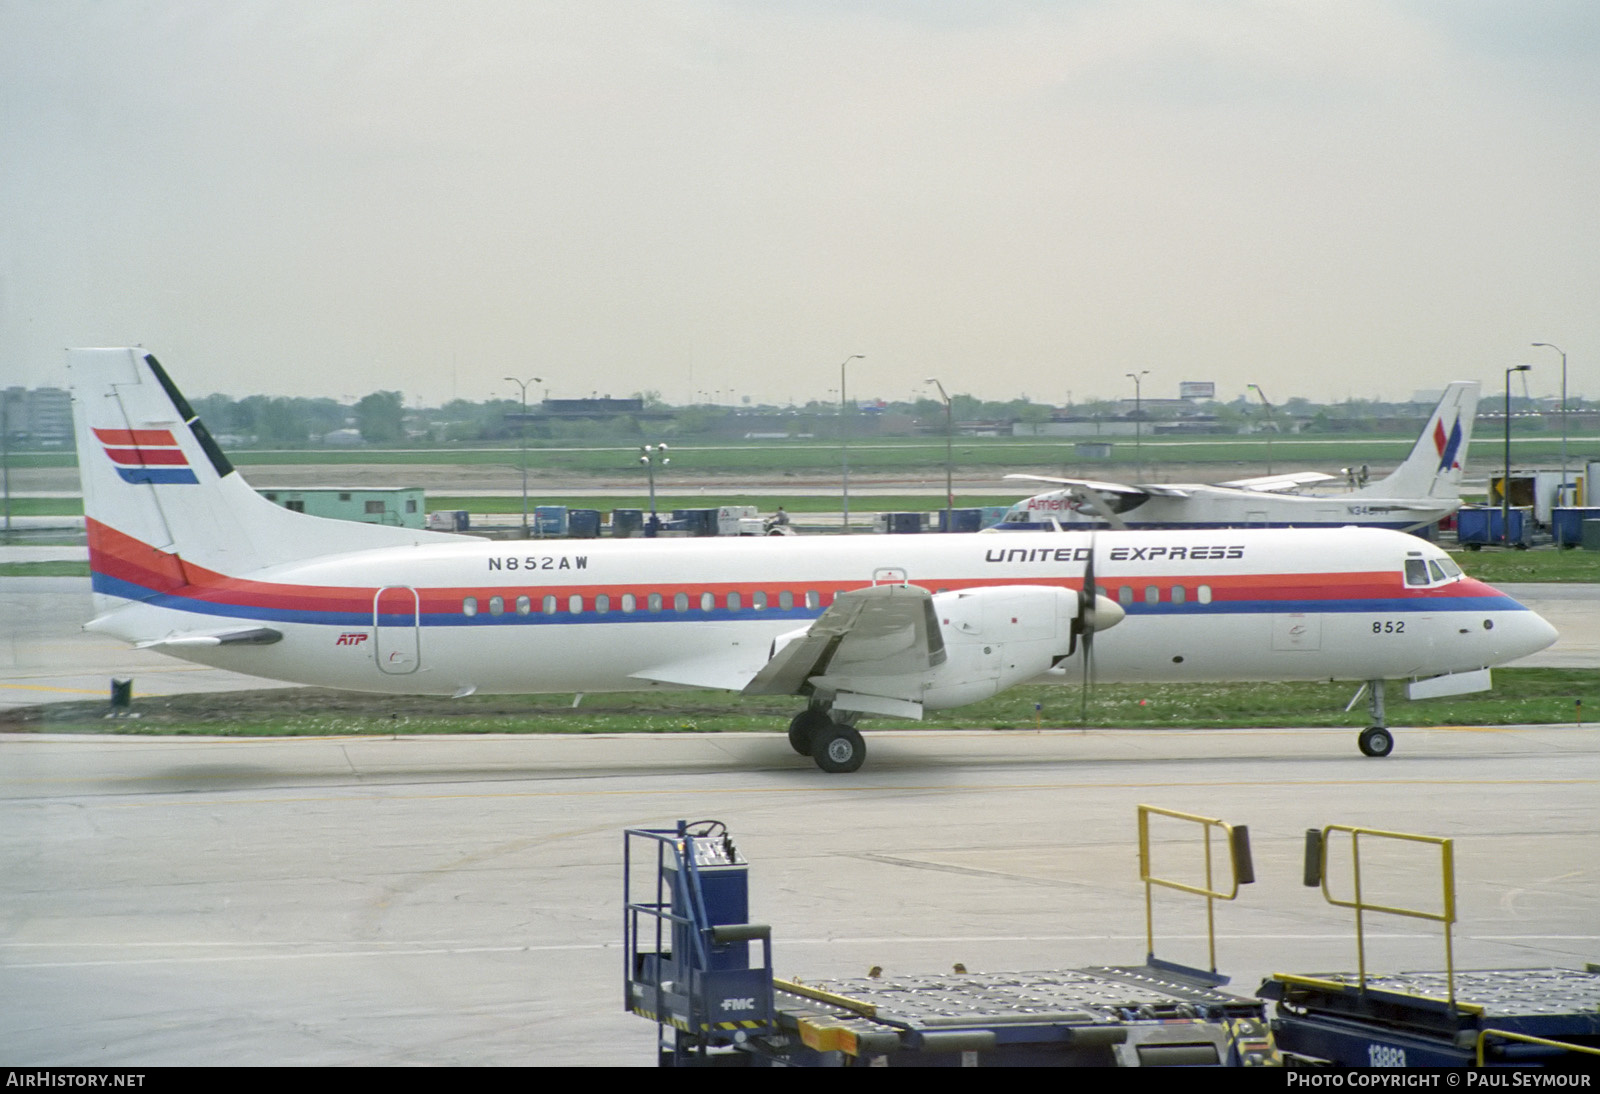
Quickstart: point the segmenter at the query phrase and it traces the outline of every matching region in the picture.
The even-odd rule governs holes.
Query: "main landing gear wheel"
[[[796,753],[803,756],[812,756],[813,746],[817,734],[830,725],[831,721],[823,711],[813,708],[807,708],[795,716],[790,723],[788,733],[789,742]]]
[[[1358,741],[1361,752],[1365,755],[1371,757],[1384,757],[1390,754],[1393,748],[1394,741],[1391,733],[1386,727],[1373,726],[1364,730],[1359,736]]]
[[[831,773],[846,773],[858,770],[864,761],[866,752],[864,741],[859,733],[851,727],[835,724],[818,732],[814,737],[812,755],[815,762],[823,771]]]

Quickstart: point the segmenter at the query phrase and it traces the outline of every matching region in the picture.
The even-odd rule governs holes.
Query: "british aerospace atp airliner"
[[[87,628],[187,660],[277,680],[398,695],[630,691],[654,688],[705,688],[797,697],[789,742],[827,772],[855,771],[866,755],[856,724],[863,715],[919,719],[924,711],[964,706],[1025,682],[1082,681],[1092,657],[1096,677],[1116,681],[1349,680],[1373,683],[1372,725],[1359,736],[1363,753],[1385,756],[1394,743],[1383,716],[1383,681],[1405,680],[1412,698],[1486,689],[1491,667],[1545,648],[1557,635],[1541,617],[1492,587],[1464,575],[1441,550],[1408,535],[1380,529],[1049,532],[1021,538],[976,535],[512,542],[319,518],[278,508],[246,485],[157,360],[140,348],[68,350],[96,612]]]

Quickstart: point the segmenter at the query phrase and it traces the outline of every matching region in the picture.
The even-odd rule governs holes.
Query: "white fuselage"
[[[1319,533],[1242,530],[813,538],[489,542],[465,537],[320,557],[232,577],[190,569],[184,584],[162,588],[151,548],[103,534],[94,585],[108,608],[90,627],[198,662],[265,677],[340,688],[395,693],[519,693],[636,690],[659,686],[738,688],[766,664],[776,637],[808,626],[841,591],[879,583],[910,583],[938,592],[1020,585],[1080,589],[1091,550],[1098,593],[1122,605],[1127,617],[1095,640],[1096,673],[1105,680],[1195,681],[1413,678],[1476,670],[1537,651],[1555,636],[1540,617],[1480,581],[1437,569],[1448,557],[1430,544],[1393,532],[1350,528]],[[255,625],[281,633],[273,644],[206,645],[182,638],[218,627]],[[971,645],[978,660],[997,639],[978,626],[943,621],[946,645]],[[1076,681],[1076,652],[1049,675]]]

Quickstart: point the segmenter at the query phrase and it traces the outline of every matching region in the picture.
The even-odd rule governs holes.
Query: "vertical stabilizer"
[[[1480,390],[1478,382],[1460,381],[1449,385],[1406,460],[1388,477],[1354,493],[1371,497],[1400,498],[1458,499]]]
[[[152,592],[196,583],[195,566],[217,575],[231,576],[320,555],[460,538],[439,533],[318,518],[285,510],[262,498],[244,482],[156,359],[138,347],[68,350],[79,466],[95,591],[127,599],[144,599]]]

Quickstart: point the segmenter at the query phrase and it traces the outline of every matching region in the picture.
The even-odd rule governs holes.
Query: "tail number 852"
[[[1372,634],[1400,634],[1405,633],[1405,620],[1390,620],[1388,621],[1374,621],[1371,625]]]

